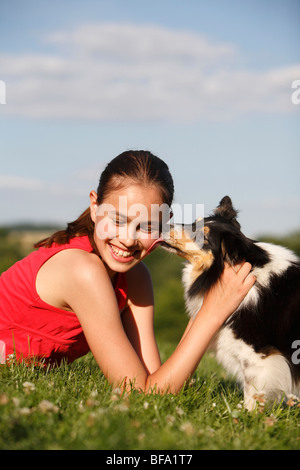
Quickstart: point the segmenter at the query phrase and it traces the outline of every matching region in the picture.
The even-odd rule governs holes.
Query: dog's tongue
[[[155,249],[156,247],[157,246],[163,243],[164,240],[162,238],[158,238],[160,239],[157,239],[153,242],[149,248],[148,247],[147,253],[149,253]]]

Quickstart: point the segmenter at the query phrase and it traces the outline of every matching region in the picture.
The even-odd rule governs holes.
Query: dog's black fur
[[[290,393],[300,392],[300,366],[292,358],[293,352],[292,345],[295,340],[300,340],[300,260],[289,250],[266,243],[260,243],[248,238],[241,232],[237,217],[237,212],[233,207],[230,197],[225,196],[211,216],[205,218],[201,230],[203,244],[194,250],[194,254],[185,250],[187,239],[197,244],[196,238],[192,239],[187,234],[184,241],[177,240],[171,227],[170,237],[166,239],[168,247],[179,255],[187,259],[193,265],[195,257],[210,256],[210,262],[199,266],[189,267],[184,275],[185,294],[187,306],[191,316],[195,313],[191,311],[197,304],[197,298],[200,304],[205,292],[217,282],[223,271],[225,260],[233,265],[240,263],[246,260],[252,264],[252,269],[257,278],[255,285],[238,308],[227,321],[223,328],[230,329],[235,340],[240,340],[251,348],[260,359],[274,355],[283,356],[289,367],[293,387],[287,387],[281,392]],[[183,226],[184,232],[189,233],[195,229],[195,223],[189,227]],[[231,352],[234,356],[234,348],[241,344],[233,340]],[[245,364],[241,366],[242,370],[240,376],[245,375]],[[219,340],[220,356],[222,346]]]

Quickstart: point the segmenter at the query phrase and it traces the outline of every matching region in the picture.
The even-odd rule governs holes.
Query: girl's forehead
[[[128,207],[131,205],[138,203],[146,205],[157,204],[163,204],[161,193],[159,187],[154,185],[147,185],[132,183],[123,186],[108,193],[103,201],[105,203],[109,203],[115,206],[116,210],[121,204],[123,206],[125,201]]]
[[[109,194],[98,207],[97,215],[102,217],[107,215],[110,217],[116,217],[129,220],[139,220],[140,223],[154,223],[160,220],[169,219],[170,213],[170,209],[167,204],[163,203],[161,195],[155,186],[131,185],[125,188],[121,188]]]

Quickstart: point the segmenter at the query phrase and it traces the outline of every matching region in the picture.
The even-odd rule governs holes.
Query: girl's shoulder
[[[62,250],[50,258],[42,265],[37,274],[35,282],[36,290],[41,299],[53,306],[64,309],[73,310],[72,305],[72,301],[77,297],[89,296],[94,291],[98,290],[99,286],[107,292],[110,285],[109,277],[103,263],[97,255],[78,249]]]
[[[73,282],[75,277],[79,280],[86,278],[92,278],[96,273],[107,277],[108,275],[103,262],[96,254],[75,248],[61,251],[50,258],[47,261],[41,268],[40,273],[44,271],[51,276],[56,276],[68,284],[68,281]]]
[[[102,260],[97,254],[89,252],[79,249],[71,249],[60,252],[55,256],[57,262],[64,265],[68,271],[75,271],[82,275],[87,274],[96,270],[105,273],[107,273],[106,269]]]

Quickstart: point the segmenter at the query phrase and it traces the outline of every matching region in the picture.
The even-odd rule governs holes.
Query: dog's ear
[[[229,196],[224,196],[220,202],[218,207],[215,209],[214,213],[216,216],[220,216],[228,220],[234,224],[237,228],[240,228],[240,224],[238,223],[237,218],[238,211],[234,209],[231,199]]]

